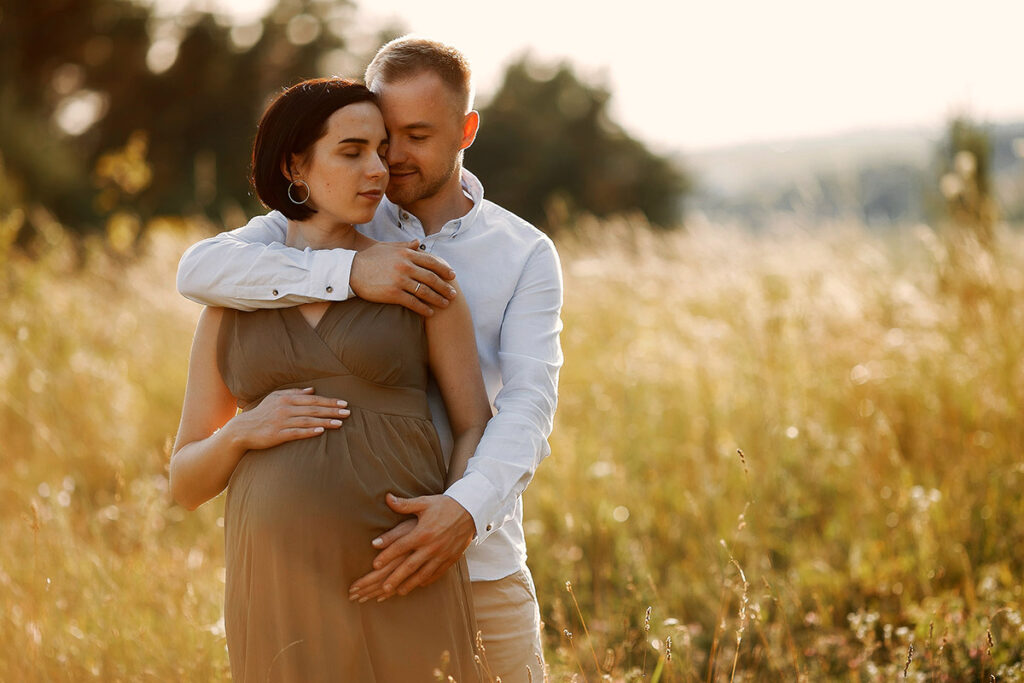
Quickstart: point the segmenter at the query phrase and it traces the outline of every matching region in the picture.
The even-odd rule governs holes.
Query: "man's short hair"
[[[464,55],[457,49],[439,41],[410,35],[394,39],[380,48],[365,71],[365,83],[373,90],[375,82],[393,83],[413,77],[427,71],[435,72],[452,92],[463,113],[467,113],[472,109],[474,94],[470,64]]]

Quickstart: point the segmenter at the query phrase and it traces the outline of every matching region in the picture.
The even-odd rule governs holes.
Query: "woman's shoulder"
[[[196,336],[203,334],[217,333],[228,309],[218,307],[206,306],[202,310],[198,319],[196,331]]]

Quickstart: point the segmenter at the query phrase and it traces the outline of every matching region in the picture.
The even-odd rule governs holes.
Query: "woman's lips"
[[[376,201],[381,199],[383,195],[383,190],[369,190],[371,191],[360,192],[359,195],[366,198],[371,200]]]

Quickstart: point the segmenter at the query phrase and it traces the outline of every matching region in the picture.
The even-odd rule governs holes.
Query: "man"
[[[427,316],[455,293],[447,283],[456,271],[472,314],[486,387],[495,412],[464,476],[441,495],[404,500],[388,496],[387,504],[397,511],[417,516],[372,541],[379,552],[372,572],[352,585],[351,598],[364,601],[404,594],[433,580],[465,553],[469,565],[477,620],[490,673],[506,681],[543,680],[539,611],[532,579],[527,568],[521,496],[541,460],[548,455],[561,355],[559,340],[562,286],[559,261],[551,240],[529,224],[485,199],[479,181],[462,167],[463,152],[474,141],[480,118],[473,108],[469,65],[457,50],[431,40],[405,37],[384,45],[366,70],[366,83],[378,96],[389,134],[387,199],[382,202],[372,222],[359,228],[371,237],[386,242],[356,254],[342,250],[300,252],[283,246],[286,222],[278,212],[255,218],[246,227],[199,242],[183,255],[177,285],[183,295],[204,304],[245,309],[287,306],[314,301],[344,299],[353,294],[372,301],[400,304]],[[431,392],[431,409],[447,454],[452,443],[438,392]]]

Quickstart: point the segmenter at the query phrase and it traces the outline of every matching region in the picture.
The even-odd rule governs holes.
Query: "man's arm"
[[[562,358],[559,336],[561,329],[562,281],[559,260],[553,244],[546,238],[536,247],[528,260],[514,294],[507,307],[501,328],[499,362],[503,384],[495,400],[496,414],[488,423],[484,434],[462,477],[444,492],[463,506],[472,515],[477,531],[475,543],[479,543],[513,516],[517,500],[531,481],[539,464],[551,452],[547,440],[552,429],[557,400],[557,384]]]
[[[247,310],[290,306],[317,301],[344,300],[353,293],[369,301],[400,304],[422,315],[431,315],[432,307],[445,307],[455,291],[444,281],[454,278],[454,271],[441,260],[415,249],[415,243],[379,243],[361,252],[340,249],[324,250],[300,250],[284,246],[288,220],[278,211],[254,218],[244,227],[200,241],[184,253],[179,264],[177,286],[182,295],[201,304]]]
[[[389,496],[387,502],[392,509],[403,514],[415,514],[418,519],[405,521],[372,542],[380,550],[373,564],[374,569],[350,586],[350,599],[364,601],[374,598],[383,600],[396,593],[405,594],[440,577],[440,573],[423,571],[428,559],[441,567],[457,558],[424,557],[417,550],[444,537],[453,541],[462,536],[462,518],[468,512],[477,530],[477,544],[513,516],[517,499],[532,479],[539,463],[551,452],[546,440],[552,428],[557,398],[557,378],[563,360],[558,336],[561,330],[562,278],[557,252],[547,238],[531,253],[503,319],[498,356],[504,385],[494,401],[499,412],[488,423],[481,441],[468,463],[465,475],[449,487],[445,494],[414,499],[399,499]]]

